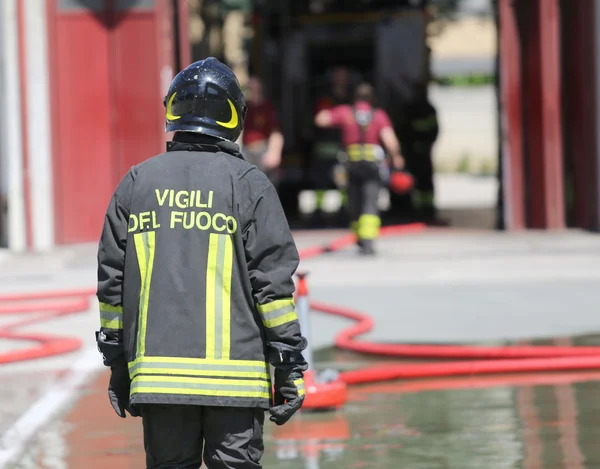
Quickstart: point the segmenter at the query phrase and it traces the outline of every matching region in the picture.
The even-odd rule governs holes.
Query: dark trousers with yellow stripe
[[[218,407],[183,405],[159,405],[148,404],[139,406],[143,423],[144,445],[146,453],[146,469],[199,469],[203,461],[206,469],[261,469],[260,461],[264,453],[263,432],[265,413],[264,409],[237,407]]]
[[[347,164],[348,176],[348,212],[350,217],[352,230],[360,240],[375,240],[378,236],[381,222],[379,217],[378,202],[379,193],[381,186],[381,181],[378,164],[368,161],[352,161]]]

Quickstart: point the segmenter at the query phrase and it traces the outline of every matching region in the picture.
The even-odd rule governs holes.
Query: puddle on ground
[[[303,412],[281,428],[267,421],[265,436],[265,455],[262,462],[266,469],[600,469],[600,370],[571,373],[490,376],[381,383],[350,387],[347,405],[342,410],[333,412]],[[108,467],[115,469],[129,469],[145,467],[140,419],[120,419],[113,414],[106,398],[107,375],[102,375],[84,394],[78,405],[61,420],[55,422],[40,433],[21,462],[13,469],[48,469]],[[327,351],[317,355],[321,363],[337,364],[342,368],[365,365],[363,356]],[[581,338],[576,345],[597,345],[598,339]]]
[[[287,427],[268,427],[264,468],[295,469],[373,468],[384,469],[585,469],[600,468],[600,447],[597,442],[600,431],[600,380],[555,385],[525,385],[496,387],[484,389],[458,389],[447,391],[429,391],[401,394],[394,392],[394,387],[402,389],[398,382],[362,392],[359,386],[350,393],[350,401],[342,412],[315,414],[305,413]],[[584,376],[570,375],[568,379],[589,379]],[[554,375],[555,379],[564,380],[565,375]]]

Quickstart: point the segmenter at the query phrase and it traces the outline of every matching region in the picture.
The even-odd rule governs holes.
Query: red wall
[[[160,66],[157,54],[156,15],[152,12],[134,14],[118,14],[116,20],[118,24],[112,39],[113,66],[111,72],[115,126],[113,137],[116,175],[120,178],[132,166],[163,150],[163,140],[164,126],[160,85]],[[148,53],[140,53],[140,47],[147,49]]]
[[[122,10],[123,0],[95,0],[96,12],[86,7],[77,8],[78,0],[50,0],[49,19],[51,78],[53,116],[56,240],[61,244],[97,241],[101,228],[104,214],[111,195],[119,181],[131,166],[162,151],[165,139],[164,134],[160,72],[164,65],[170,65],[168,54],[158,48],[160,35],[166,30],[158,29],[159,19],[168,20],[164,7],[167,0],[145,0],[132,10]]]

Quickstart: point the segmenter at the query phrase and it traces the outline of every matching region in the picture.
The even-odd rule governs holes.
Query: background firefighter
[[[311,152],[311,179],[318,190],[334,189],[335,185],[330,176],[331,170],[338,162],[338,153],[344,151],[341,135],[341,130],[337,127],[315,127]],[[324,89],[320,89],[314,106],[314,115],[325,109],[330,109],[343,104],[351,105],[353,100],[352,91],[354,87],[352,84],[353,80],[351,70],[344,66],[334,66],[327,75],[327,80]]]
[[[359,245],[363,254],[374,254],[373,242],[378,236],[381,222],[379,216],[378,203],[379,191],[381,186],[380,163],[384,156],[383,150],[378,143],[382,142],[391,158],[392,166],[396,169],[403,168],[404,161],[400,154],[400,146],[387,113],[383,110],[374,107],[374,91],[370,84],[362,83],[355,90],[353,106],[341,105],[320,111],[315,118],[315,124],[320,127],[340,127],[342,131],[342,138],[347,157],[348,185],[348,208],[351,220],[351,229],[357,236]]]
[[[405,120],[399,134],[407,166],[415,178],[415,187],[412,194],[413,205],[418,214],[427,218],[435,218],[434,189],[432,151],[433,146],[439,134],[439,129],[436,110],[429,101],[427,93],[427,84],[419,83],[413,86],[413,97],[407,104],[405,111]]]
[[[210,469],[259,469],[262,456],[264,413],[269,409],[272,421],[281,426],[304,404],[303,372],[308,368],[302,354],[307,344],[295,313],[293,276],[300,259],[274,186],[263,173],[243,159],[235,142],[242,129],[247,107],[238,82],[231,70],[212,57],[189,66],[175,77],[165,98],[167,131],[176,131],[165,152],[132,168],[123,178],[109,203],[98,251],[98,299],[100,303],[101,328],[95,335],[106,366],[110,366],[109,400],[118,416],[142,415],[147,469],[197,468],[203,463]],[[275,395],[273,400],[269,364],[275,367]]]
[[[241,136],[242,142],[242,152],[247,161],[255,165],[268,176],[272,183],[277,186],[280,179],[279,171],[281,162],[284,139],[279,127],[279,121],[275,107],[271,101],[265,96],[263,84],[257,77],[249,77],[246,95],[247,113],[243,131]]]

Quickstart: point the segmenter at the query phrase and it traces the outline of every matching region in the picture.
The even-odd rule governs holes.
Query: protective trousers
[[[366,161],[348,162],[348,210],[351,222],[351,229],[355,233],[359,240],[373,240],[378,237],[381,221],[379,217],[378,202],[381,180],[377,163]]]
[[[142,418],[147,469],[199,469],[203,461],[207,469],[262,469],[260,462],[264,452],[263,433],[265,410],[256,408],[230,407],[216,407],[185,405],[160,405],[149,404],[139,406]]]
[[[434,174],[432,158],[432,145],[425,142],[416,141],[411,144],[405,153],[409,168],[415,178],[415,186],[412,197],[414,206],[418,211],[430,212],[434,211],[434,182],[433,178]]]

